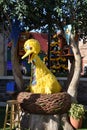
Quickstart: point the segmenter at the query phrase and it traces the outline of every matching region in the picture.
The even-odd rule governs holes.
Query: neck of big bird
[[[40,57],[36,55],[33,61],[33,64],[35,65],[35,69],[34,73],[35,71],[36,80],[37,80],[43,77],[49,73],[50,72],[48,68],[46,66],[44,62],[43,64],[43,61],[39,58]]]

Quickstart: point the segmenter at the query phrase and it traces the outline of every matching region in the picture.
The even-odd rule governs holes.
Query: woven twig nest
[[[69,94],[65,92],[58,93],[52,94],[34,94],[27,92],[20,92],[17,97],[18,102],[20,103],[23,110],[29,113],[38,114],[61,114],[66,113],[69,109],[71,105],[71,98]]]

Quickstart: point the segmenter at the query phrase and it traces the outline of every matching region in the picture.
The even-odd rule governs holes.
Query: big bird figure
[[[28,86],[30,92],[34,93],[45,94],[49,94],[56,93],[60,92],[62,88],[60,84],[57,80],[56,78],[41,60],[38,55],[38,54],[40,51],[40,45],[38,41],[34,39],[30,39],[28,40],[24,43],[24,47],[25,53],[23,57],[21,58],[24,59],[26,57],[28,57],[28,63],[32,62],[31,63],[31,79],[30,86]]]

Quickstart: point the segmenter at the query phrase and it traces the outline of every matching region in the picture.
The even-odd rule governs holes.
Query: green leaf
[[[1,5],[4,1],[5,0],[0,0],[0,3]]]

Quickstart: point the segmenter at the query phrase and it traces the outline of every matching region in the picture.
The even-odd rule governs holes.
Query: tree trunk
[[[21,71],[20,67],[19,60],[17,53],[17,47],[13,47],[15,46],[12,44],[11,57],[12,65],[13,67],[12,68],[14,79],[16,83],[17,87],[17,90],[20,91],[24,90],[24,83]]]
[[[70,70],[67,78],[66,89],[67,90],[69,86],[72,79],[74,73],[75,61],[73,58],[73,62],[71,64]]]
[[[31,130],[37,130],[35,129],[40,130],[61,130],[60,125],[61,124],[60,121],[60,116],[58,115],[33,115],[33,113],[30,117],[30,120],[29,125]]]
[[[74,72],[70,83],[68,87],[68,88],[67,92],[71,95],[72,99],[72,101],[76,102],[77,100],[77,89],[79,82],[81,70],[81,57],[78,46],[76,45],[74,39],[73,35],[71,35],[71,45],[74,55],[75,62],[74,67],[74,71],[72,72]]]
[[[59,115],[58,114],[54,115],[44,115],[32,114],[24,113],[22,117],[21,124],[21,130],[29,129],[30,127],[30,130],[74,130],[74,129],[69,122],[68,117],[67,119],[67,114]]]

